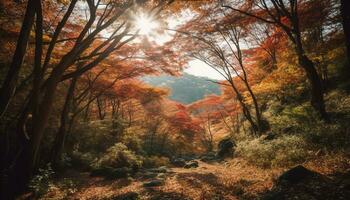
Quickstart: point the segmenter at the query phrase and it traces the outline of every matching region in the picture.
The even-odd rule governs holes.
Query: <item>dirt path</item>
[[[242,160],[234,158],[228,162],[216,163],[210,163],[199,162],[199,167],[187,169],[183,168],[167,168],[166,173],[158,172],[155,176],[147,177],[154,172],[147,171],[141,172],[132,178],[127,178],[115,180],[108,180],[98,177],[92,177],[87,173],[83,173],[75,171],[67,171],[54,185],[61,185],[66,182],[69,183],[74,182],[74,184],[65,184],[65,187],[54,187],[41,199],[46,199],[93,200],[97,199],[114,200],[215,200],[245,200],[260,199],[262,195],[271,189],[276,178],[282,173],[283,169],[261,169],[248,164]],[[317,180],[310,179],[294,186],[283,189],[283,194],[287,195],[289,199],[321,199],[328,195],[327,199],[347,199],[346,197],[350,195],[350,171],[344,170],[349,168],[347,165],[340,168],[339,164],[330,166],[321,164],[320,162],[303,163],[308,168],[318,173],[322,177]],[[160,184],[154,180],[162,180],[160,186],[148,187],[143,184],[151,183]],[[337,168],[334,166],[339,166],[337,172],[343,171],[345,174],[338,174],[328,170]],[[271,199],[281,199],[276,197]]]
[[[178,168],[169,168],[167,173],[161,174],[164,181],[164,185],[153,187],[144,187],[144,183],[154,180],[154,178],[147,178],[140,176],[133,178],[114,180],[106,180],[102,178],[91,178],[88,173],[79,173],[75,171],[71,171],[64,175],[66,181],[74,180],[77,189],[72,189],[71,193],[64,199],[121,199],[119,200],[135,199],[136,195],[140,199],[167,199],[171,200],[190,199],[248,199],[253,199],[261,193],[272,187],[272,178],[281,171],[272,171],[260,170],[256,168],[250,167],[238,160],[231,160],[233,161],[222,163],[214,163],[210,164],[199,161],[199,167],[190,169]],[[58,199],[60,191],[55,191],[47,194],[43,199]]]

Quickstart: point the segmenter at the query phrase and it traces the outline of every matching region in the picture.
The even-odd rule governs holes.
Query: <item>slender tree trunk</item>
[[[301,67],[305,69],[307,76],[311,86],[311,104],[314,109],[320,113],[321,118],[327,121],[329,120],[329,118],[327,113],[325,109],[324,98],[324,91],[322,81],[319,76],[316,69],[315,68],[313,63],[307,56],[303,55],[298,55],[299,59],[299,63]]]
[[[30,33],[32,27],[34,22],[35,12],[35,5],[42,2],[39,0],[28,0],[27,6],[24,18],[18,39],[16,48],[13,56],[12,61],[2,86],[0,90],[0,116],[2,116],[5,112],[15,91],[18,77],[23,61],[26,51]]]
[[[246,119],[247,119],[250,124],[254,134],[256,134],[258,130],[258,126],[255,123],[253,119],[249,110],[249,109],[245,103],[243,98],[241,94],[239,93],[238,89],[237,89],[232,81],[229,81],[232,88],[235,93],[240,104],[244,115]]]
[[[245,81],[246,86],[249,93],[252,98],[255,110],[255,114],[256,118],[257,126],[259,134],[263,133],[265,131],[262,123],[261,114],[259,106],[257,99],[248,82],[249,81]]]
[[[341,0],[341,13],[343,21],[342,20],[343,26],[343,27],[345,38],[345,44],[347,48],[347,53],[348,65],[350,68],[350,1],[348,0]]]
[[[297,17],[297,15],[293,21],[294,33],[295,37],[290,39],[294,42],[296,54],[297,54],[298,60],[300,67],[304,69],[311,86],[311,104],[314,109],[319,113],[321,118],[327,122],[329,121],[329,117],[327,113],[325,108],[324,97],[324,90],[322,81],[318,73],[314,64],[308,57],[305,53],[302,42],[301,34],[299,28],[299,21]]]
[[[103,102],[102,97],[97,97],[96,100],[98,111],[100,121],[101,120],[103,120],[105,116],[105,114]]]
[[[63,150],[67,132],[67,123],[69,119],[69,113],[72,99],[73,99],[75,87],[76,86],[77,78],[73,78],[70,84],[65,101],[62,111],[61,116],[60,122],[60,126],[55,138],[53,148],[52,146],[51,155],[51,162],[55,168],[56,167],[57,167],[58,162],[59,162],[62,151]]]

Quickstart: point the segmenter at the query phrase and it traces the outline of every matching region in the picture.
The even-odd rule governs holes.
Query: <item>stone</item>
[[[267,135],[263,136],[263,140],[266,141],[270,141],[276,139],[277,135],[275,133],[271,132],[270,131]]]
[[[164,180],[154,179],[156,180],[148,181],[150,182],[145,182],[143,185],[143,187],[155,187],[164,185]]]
[[[217,158],[216,157],[215,153],[213,154],[208,154],[201,156],[200,161],[207,162],[216,161]]]
[[[279,182],[283,182],[292,183],[292,184],[297,183],[305,179],[306,178],[311,177],[316,174],[314,172],[307,169],[301,165],[296,166],[288,170],[281,175],[280,176],[277,181]]]
[[[168,169],[166,166],[160,166],[162,167],[148,169],[149,172],[158,173],[166,173]]]
[[[156,173],[147,171],[145,172],[141,175],[142,177],[147,179],[152,178],[153,178],[157,177],[158,173]]]
[[[234,142],[229,138],[228,138],[221,140],[218,145],[218,148],[217,157],[222,158],[230,156],[232,156],[232,155],[234,151],[234,147],[236,146]]]
[[[199,165],[197,161],[189,161],[189,163],[188,161],[184,167],[184,168],[188,168],[186,169],[191,168],[197,168]]]
[[[186,161],[184,159],[180,158],[176,158],[172,160],[171,163],[173,165],[177,167],[184,167],[186,165]]]
[[[158,178],[164,179],[166,177],[165,173],[160,173],[157,175],[157,179]]]

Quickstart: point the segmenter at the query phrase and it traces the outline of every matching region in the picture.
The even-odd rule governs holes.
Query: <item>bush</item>
[[[139,169],[142,165],[142,159],[141,157],[137,155],[132,151],[127,148],[128,147],[121,143],[116,143],[114,146],[110,147],[97,163],[97,167],[106,166],[114,168],[119,168],[126,167],[131,168],[135,170]]]
[[[85,153],[80,152],[76,151],[74,151],[72,155],[71,164],[74,167],[76,167],[83,170],[89,170],[92,168],[93,164],[97,162],[96,155],[92,153],[89,152]]]
[[[52,184],[52,177],[54,173],[52,169],[50,164],[48,164],[45,168],[41,168],[38,170],[38,174],[33,177],[30,182],[29,185],[30,190],[32,190],[37,197],[41,196],[47,192]]]
[[[163,166],[169,166],[170,164],[169,158],[165,157],[157,156],[151,156],[144,158],[143,165],[143,167],[148,168],[153,168]]]
[[[121,142],[126,145],[128,149],[136,153],[137,154],[144,154],[143,145],[142,140],[133,132],[127,129],[126,133],[123,136]]]
[[[291,166],[297,163],[304,162],[308,154],[306,149],[306,145],[302,137],[286,135],[285,136],[281,136],[276,139],[269,141],[265,141],[261,138],[239,142],[237,146],[237,155],[243,157],[251,163],[261,167],[266,167]]]

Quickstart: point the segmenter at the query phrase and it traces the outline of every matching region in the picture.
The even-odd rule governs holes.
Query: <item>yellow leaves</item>
[[[70,0],[57,0],[57,2],[62,4],[67,5],[70,3]]]
[[[255,86],[254,87],[254,91],[255,90],[257,94],[271,94],[276,93],[280,94],[286,92],[286,90],[285,89],[292,86],[302,82],[305,80],[305,76],[302,70],[299,68],[295,66],[289,65],[279,65],[278,69],[274,71],[259,84]],[[303,91],[303,87],[299,86],[297,87],[296,88],[297,92]]]

